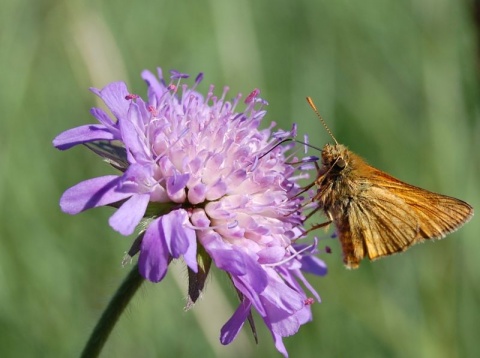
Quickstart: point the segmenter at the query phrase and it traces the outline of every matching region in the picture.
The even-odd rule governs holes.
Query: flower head
[[[78,144],[85,144],[119,170],[120,174],[89,179],[67,190],[60,200],[62,210],[72,215],[94,207],[109,205],[118,208],[109,220],[110,226],[123,235],[131,235],[142,219],[147,223],[130,251],[130,257],[139,252],[139,269],[142,276],[153,282],[160,282],[166,274],[171,260],[182,257],[188,267],[189,277],[189,306],[195,302],[203,288],[211,263],[228,274],[240,297],[239,307],[222,329],[220,339],[223,344],[230,344],[246,320],[251,320],[251,307],[255,308],[271,332],[278,350],[287,356],[282,338],[296,333],[300,326],[311,319],[310,305],[315,301],[303,291],[305,286],[318,302],[319,296],[306,280],[302,271],[322,275],[326,273],[326,265],[313,255],[316,245],[299,245],[297,241],[303,234],[302,200],[295,167],[286,163],[286,152],[291,146],[282,144],[284,139],[295,137],[295,129],[272,133],[273,126],[259,131],[259,125],[266,112],[264,108],[266,103],[255,89],[246,99],[244,112],[237,112],[241,96],[226,101],[227,89],[217,98],[212,85],[205,97],[195,90],[204,75],[198,75],[192,88],[180,82],[189,76],[176,71],[171,71],[171,82],[167,85],[159,69],[158,78],[148,71],[141,73],[148,86],[148,100],[130,93],[123,82],[112,83],[100,90],[91,90],[106,103],[115,120],[98,107],[90,111],[100,124],[78,127],[60,134],[53,142],[56,147],[63,150]]]

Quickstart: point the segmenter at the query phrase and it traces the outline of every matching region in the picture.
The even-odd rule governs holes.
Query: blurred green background
[[[232,98],[239,91],[245,95],[258,86],[270,104],[265,126],[273,120],[285,129],[297,121],[300,134],[309,133],[311,143],[321,146],[331,140],[304,100],[311,95],[337,139],[365,158],[373,165],[415,185],[464,199],[480,209],[479,188],[480,177],[479,64],[474,2],[453,0],[221,1],[111,1],[3,0],[0,15],[0,181],[0,357],[76,357],[102,310],[127,272],[119,263],[132,240],[110,230],[107,220],[113,211],[104,207],[72,217],[62,213],[57,204],[62,191],[82,180],[107,173],[111,170],[83,147],[60,153],[50,143],[60,131],[94,121],[87,111],[98,103],[87,87],[101,87],[114,80],[125,80],[133,93],[145,94],[145,86],[139,75],[142,69],[175,69],[192,74],[204,71],[203,92],[213,82],[219,94],[223,86],[230,85]],[[329,241],[334,253],[325,257],[330,271],[325,278],[311,278],[324,302],[313,306],[314,321],[302,327],[297,335],[284,340],[292,357],[480,357],[480,247],[478,214],[468,225],[441,241],[419,245],[405,253],[372,263],[363,261],[360,269],[351,272],[343,268],[338,242]],[[190,312],[184,312],[187,273],[179,262],[161,284],[145,284],[115,329],[104,350],[102,357],[278,357],[269,333],[257,319],[261,344],[255,345],[247,326],[231,346],[220,346],[219,330],[235,309],[236,298],[225,277],[216,270],[201,301]]]

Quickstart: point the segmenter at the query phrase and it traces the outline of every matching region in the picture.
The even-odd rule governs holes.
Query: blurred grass
[[[125,80],[133,93],[146,93],[139,74],[142,69],[173,68],[192,74],[205,71],[204,90],[211,84],[247,94],[257,86],[270,104],[267,119],[287,128],[293,120],[299,124],[299,132],[310,134],[310,142],[321,146],[330,139],[303,99],[312,96],[337,139],[381,169],[411,183],[469,201],[479,209],[479,145],[480,137],[477,41],[470,2],[452,0],[403,2],[395,1],[255,1],[233,2],[216,0],[185,3],[170,1],[3,1],[0,16],[0,106],[3,114],[0,123],[0,218],[0,357],[76,357],[106,303],[127,272],[119,264],[131,241],[112,232],[107,225],[108,209],[97,209],[72,218],[60,212],[57,201],[64,190],[79,181],[107,173],[107,167],[81,147],[62,153],[52,148],[51,139],[65,129],[94,121],[87,112],[97,101],[87,89],[91,86],[101,87],[113,80]],[[479,357],[480,305],[479,219],[475,216],[472,222],[445,240],[418,246],[403,254],[370,264],[365,261],[359,270],[349,272],[343,268],[338,244],[332,240],[333,254],[325,258],[331,271],[327,277],[313,280],[324,302],[314,306],[314,320],[285,342],[291,356],[420,357]],[[239,340],[224,348],[218,342],[219,329],[233,311],[235,294],[218,271],[195,310],[183,313],[185,288],[178,284],[186,277],[179,264],[165,281],[158,285],[146,284],[114,332],[104,352],[104,357],[278,356],[269,335],[259,320],[260,344],[256,347],[246,328]]]

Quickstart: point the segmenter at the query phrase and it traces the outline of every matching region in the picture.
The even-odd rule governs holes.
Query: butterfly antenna
[[[306,99],[308,103],[316,114],[317,116],[320,120],[327,132],[332,138],[337,145],[339,144],[326,124],[323,118],[320,114],[311,98],[307,96]]]

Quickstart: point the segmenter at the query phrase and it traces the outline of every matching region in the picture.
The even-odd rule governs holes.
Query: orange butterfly
[[[336,227],[342,247],[345,265],[349,268],[357,268],[361,260],[367,256],[371,260],[404,251],[413,244],[434,238],[442,238],[459,228],[473,216],[473,208],[467,203],[455,198],[431,192],[403,182],[369,165],[361,158],[336,141],[309,96],[307,100],[335,142],[334,146],[327,143],[322,150],[322,167],[318,169],[318,177],[309,187],[316,185],[317,191],[313,198],[319,205],[309,216],[318,210],[323,210],[330,221],[314,226],[311,230],[328,225],[333,222]]]

